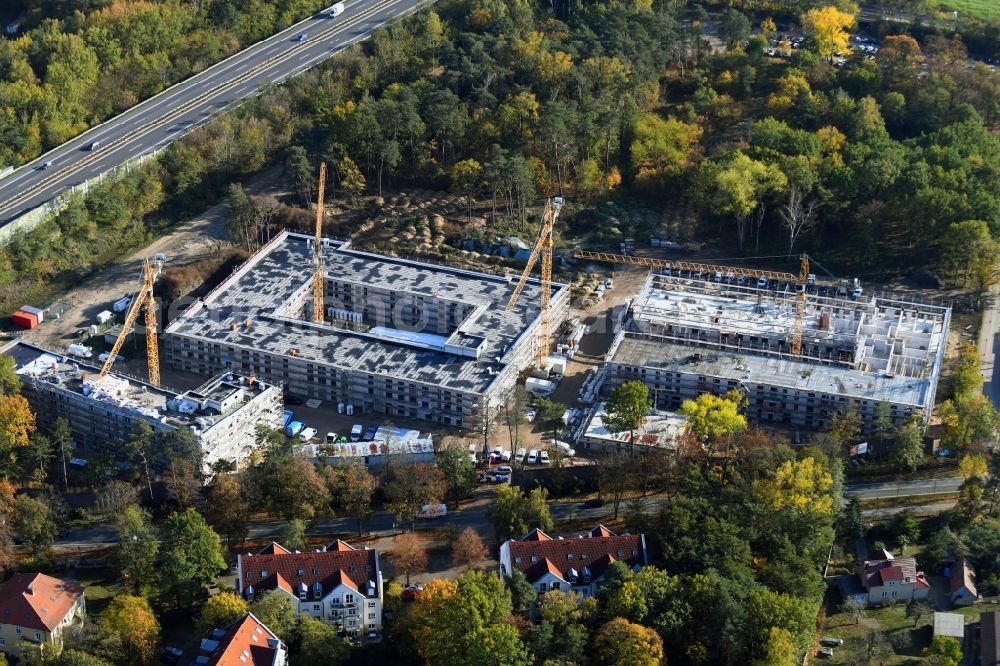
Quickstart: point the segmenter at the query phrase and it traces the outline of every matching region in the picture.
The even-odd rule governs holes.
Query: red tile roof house
[[[67,582],[39,573],[17,573],[0,590],[0,651],[10,654],[19,654],[23,640],[40,645],[44,643],[61,645],[63,630],[85,614],[84,588],[76,583]]]
[[[287,648],[276,635],[251,613],[223,628],[215,629],[209,638],[201,640],[199,655],[194,662],[197,666],[284,666],[287,662]]]
[[[279,590],[287,595],[296,605],[298,613],[310,615],[352,635],[381,631],[383,582],[378,553],[376,549],[356,549],[339,539],[320,550],[305,552],[292,552],[274,542],[255,554],[239,555],[237,565],[237,588],[244,598],[251,600],[270,590]]]
[[[891,553],[886,553],[890,558],[866,561],[861,576],[861,582],[867,592],[867,602],[870,607],[894,602],[903,603],[927,598],[931,587],[923,572],[917,571],[915,558],[892,558]]]
[[[648,555],[644,535],[616,535],[601,524],[585,535],[575,538],[552,537],[537,528],[521,539],[508,541],[501,545],[500,556],[501,575],[510,577],[515,569],[521,571],[532,585],[540,592],[551,590],[575,591],[586,596],[595,594],[600,580],[609,566],[616,561],[622,561],[635,570],[648,564]]]

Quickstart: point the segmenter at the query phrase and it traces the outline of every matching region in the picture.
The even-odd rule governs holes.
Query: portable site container
[[[12,316],[13,324],[19,328],[32,329],[38,326],[38,317],[35,313],[27,312],[23,310],[17,310]]]

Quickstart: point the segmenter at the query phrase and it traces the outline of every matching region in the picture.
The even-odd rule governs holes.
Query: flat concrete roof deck
[[[622,333],[610,358],[611,362],[663,371],[716,377],[750,384],[762,384],[809,392],[819,392],[866,400],[883,401],[923,408],[932,383],[929,377],[922,378],[864,372],[837,366],[829,366],[772,356],[763,356],[690,346]]]
[[[516,277],[489,275],[450,267],[356,251],[346,243],[326,240],[323,244],[325,273],[328,279],[343,279],[377,288],[469,304],[474,309],[451,335],[457,345],[465,345],[472,336],[486,339],[486,347],[480,359],[435,350],[414,343],[291,319],[278,311],[311,288],[312,254],[311,237],[286,232],[277,237],[199,304],[192,307],[168,326],[167,333],[289,357],[304,359],[343,369],[350,369],[469,392],[484,392],[494,380],[498,363],[538,321],[540,281],[533,279],[526,285],[515,308],[508,314],[503,310],[516,284]],[[553,299],[568,287],[562,284],[553,284]],[[242,323],[249,318],[249,328]]]

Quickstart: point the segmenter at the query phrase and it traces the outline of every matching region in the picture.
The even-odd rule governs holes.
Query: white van
[[[307,442],[317,435],[317,430],[314,428],[308,427],[299,432],[299,439],[303,442]]]
[[[417,519],[428,519],[443,518],[447,516],[447,508],[445,504],[430,504],[422,506],[417,515]]]
[[[359,441],[362,435],[363,431],[363,426],[360,424],[356,424],[352,427],[351,434],[351,441],[355,442]]]

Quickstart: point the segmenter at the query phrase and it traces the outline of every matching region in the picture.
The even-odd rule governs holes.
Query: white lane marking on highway
[[[128,112],[119,117],[119,122],[109,126],[109,131],[126,124],[126,121],[130,121],[144,114],[154,107],[171,100],[170,94],[177,84],[162,92],[169,94],[155,96],[146,101],[152,101],[155,103],[142,105],[137,110],[134,106],[132,110],[137,112],[125,118]],[[211,109],[207,117],[182,128],[172,134],[179,134],[204,124],[218,114],[230,108],[236,99],[242,99],[252,94],[256,94],[257,90],[250,90],[252,91],[235,99],[231,99],[224,102],[221,108]],[[373,27],[352,38],[349,42],[350,44],[365,38],[378,28],[398,17],[404,16],[421,7],[425,3],[418,3],[398,14],[391,14],[379,22]],[[269,64],[256,72],[254,77],[246,82],[258,87],[261,80],[266,82],[270,80],[264,74],[283,62],[287,62],[287,57],[281,61]],[[362,21],[357,21],[341,26],[337,26],[327,32],[323,37],[333,37],[345,30],[351,27],[357,26]],[[149,132],[143,132],[142,134],[127,141],[120,146],[115,146],[112,150],[112,152],[102,156],[102,161],[115,153],[145,136]],[[386,2],[376,2],[375,5],[382,4],[373,14],[376,15],[391,8],[400,1]],[[76,173],[67,174],[60,178],[60,174],[57,172],[52,174],[53,178],[52,184],[55,185]],[[235,65],[240,58],[233,58],[233,61],[228,62],[226,69],[228,69]],[[278,83],[288,78],[288,73],[279,77],[275,82]],[[92,135],[87,138],[85,145],[94,139],[96,135]],[[191,87],[177,92],[191,92]],[[59,191],[67,189],[68,185],[62,185]],[[29,170],[23,175],[28,175],[33,172]],[[69,150],[70,154],[79,147]],[[370,9],[366,8],[360,11],[366,12]],[[329,55],[324,53],[322,57],[329,57]],[[372,15],[364,18],[370,19],[374,16]],[[254,55],[260,55],[262,52],[258,52]],[[216,70],[213,75],[219,73]],[[291,71],[295,71],[293,66]],[[98,136],[103,136],[106,132]]]

